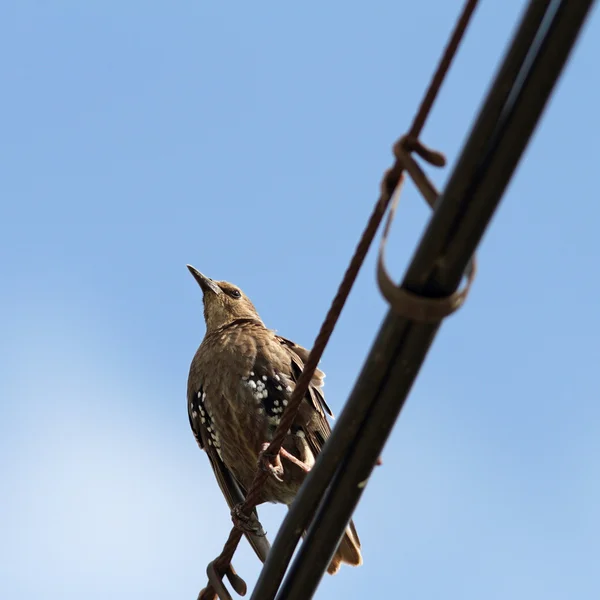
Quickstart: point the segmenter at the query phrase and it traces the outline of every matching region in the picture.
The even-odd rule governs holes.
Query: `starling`
[[[248,297],[236,286],[228,282],[211,280],[189,265],[189,270],[202,289],[206,330],[205,336],[192,361],[188,379],[188,411],[191,428],[200,447],[206,451],[220,487],[235,517],[235,506],[242,502],[254,478],[261,454],[271,440],[308,356],[308,351],[266,327]],[[333,416],[322,395],[324,373],[317,368],[295,419],[285,438],[280,454],[268,465],[273,475],[264,484],[258,504],[268,502],[290,505],[331,431],[326,414]],[[359,537],[351,520],[327,571],[335,575],[342,563],[362,565]],[[266,538],[255,530],[244,529],[245,534],[258,556],[264,561],[269,548]],[[256,512],[252,516],[258,522]]]

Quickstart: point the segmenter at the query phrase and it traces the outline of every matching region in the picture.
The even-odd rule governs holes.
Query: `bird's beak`
[[[216,294],[220,294],[221,290],[212,280],[201,273],[192,266],[188,264],[187,267],[190,272],[201,288],[204,293],[210,291]]]

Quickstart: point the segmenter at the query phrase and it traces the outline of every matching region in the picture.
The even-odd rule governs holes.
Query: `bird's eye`
[[[228,295],[232,297],[232,298],[236,298],[236,299],[241,297],[241,293],[240,291],[236,289],[233,289],[228,291]]]

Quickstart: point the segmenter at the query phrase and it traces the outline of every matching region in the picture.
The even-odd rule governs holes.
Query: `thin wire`
[[[403,177],[402,167],[397,160],[395,165],[386,173],[380,196],[372,212],[334,299],[317,336],[313,346],[271,442],[265,453],[271,455],[276,455],[279,451],[287,433],[295,418],[310,384],[312,378],[341,313],[394,192]],[[469,21],[479,0],[467,0],[436,70],[408,133],[415,138],[419,136],[466,30]],[[224,573],[230,563],[243,534],[241,530],[234,525],[220,555],[213,563],[219,573]],[[270,475],[263,470],[258,469],[244,502],[239,509],[243,515],[250,515],[260,497],[260,490]],[[212,600],[216,594],[210,582],[200,593],[198,600]]]

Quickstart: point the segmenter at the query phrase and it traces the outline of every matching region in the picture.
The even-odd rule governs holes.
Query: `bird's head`
[[[204,315],[207,333],[238,319],[247,318],[261,320],[253,304],[237,286],[225,281],[215,281],[207,277],[190,265],[186,265],[196,281],[200,286],[203,293]]]

